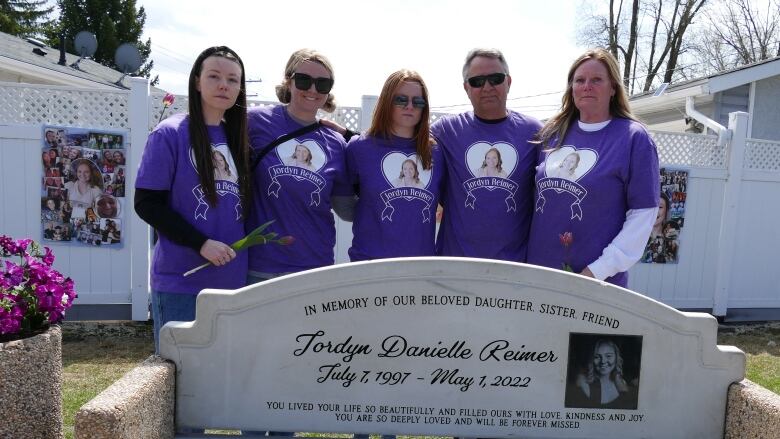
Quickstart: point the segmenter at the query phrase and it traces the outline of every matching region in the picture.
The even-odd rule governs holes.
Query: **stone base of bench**
[[[151,356],[82,407],[76,414],[75,439],[174,439],[175,368],[173,364],[157,356]],[[725,431],[725,439],[772,439],[780,437],[780,396],[748,380],[744,380],[729,387]]]
[[[780,396],[754,383],[746,378],[740,382],[732,384],[729,388],[725,432],[725,439],[741,439],[745,438],[766,439],[780,438]]]
[[[75,439],[169,439],[174,437],[175,365],[154,354],[79,409],[75,418]]]

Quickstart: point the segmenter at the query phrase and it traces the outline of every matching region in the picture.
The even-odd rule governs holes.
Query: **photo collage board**
[[[684,225],[687,198],[688,170],[674,170],[666,168],[660,168],[660,191],[659,210],[644,252],[641,261],[645,263],[679,263],[679,248],[681,231]]]
[[[43,126],[42,133],[41,223],[42,239],[48,243],[55,242],[78,246],[106,246],[117,248],[122,246],[122,231],[126,189],[127,132],[56,126]]]

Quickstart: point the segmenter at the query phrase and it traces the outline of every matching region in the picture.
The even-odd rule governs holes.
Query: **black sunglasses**
[[[476,88],[482,88],[487,80],[492,86],[495,86],[503,83],[507,75],[503,73],[494,73],[487,75],[473,76],[467,80],[470,86]]]
[[[331,78],[322,77],[314,78],[308,74],[300,73],[294,73],[292,76],[295,86],[299,90],[309,90],[313,82],[314,83],[316,91],[321,94],[326,94],[330,92],[335,81]]]
[[[405,95],[395,95],[393,98],[393,105],[399,107],[404,108],[408,105],[410,97]],[[412,107],[420,109],[426,108],[427,104],[425,100],[422,96],[415,96],[411,98]]]

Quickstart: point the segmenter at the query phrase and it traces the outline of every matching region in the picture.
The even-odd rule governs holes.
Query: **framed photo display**
[[[41,163],[42,167],[41,194],[41,228],[43,241],[77,245],[118,247],[122,245],[122,230],[125,205],[126,179],[127,131],[110,131],[71,127],[43,126],[42,131]]]

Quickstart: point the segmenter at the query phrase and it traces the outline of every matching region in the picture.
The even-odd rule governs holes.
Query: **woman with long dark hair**
[[[404,69],[392,73],[387,79],[380,94],[370,128],[367,133],[351,140],[347,149],[347,167],[351,182],[359,190],[353,223],[353,241],[349,253],[351,261],[393,257],[434,256],[435,215],[443,180],[444,167],[441,151],[434,144],[429,131],[429,108],[427,87],[418,72]]]
[[[156,229],[159,237],[152,260],[151,277],[155,346],[159,349],[159,329],[170,320],[191,321],[195,316],[195,300],[198,292],[205,288],[237,289],[245,285],[247,269],[247,254],[238,254],[228,245],[245,236],[244,221],[250,205],[249,150],[247,131],[245,79],[244,66],[239,56],[225,45],[206,49],[196,59],[189,76],[189,115],[175,114],[159,124],[149,136],[136,181],[135,208],[138,215]],[[225,163],[236,167],[229,171],[238,178],[234,181],[216,179],[214,150],[220,150],[226,157]],[[183,273],[206,262],[214,264],[184,278]]]

